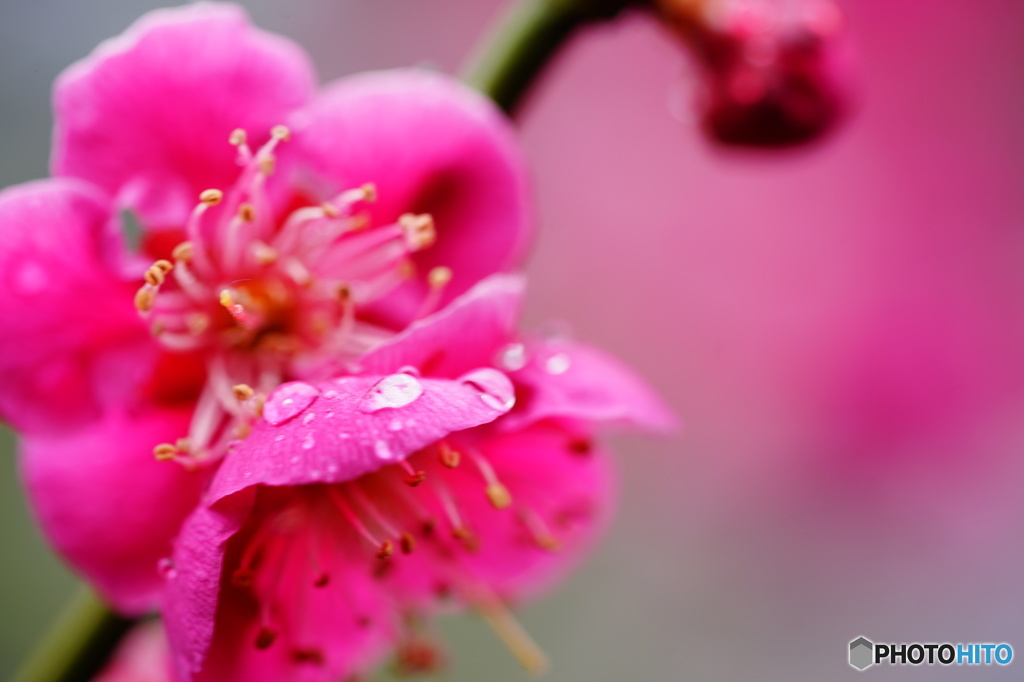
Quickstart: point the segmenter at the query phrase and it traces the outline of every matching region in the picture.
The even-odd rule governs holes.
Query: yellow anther
[[[234,301],[231,294],[230,290],[225,289],[220,292],[219,299],[220,305],[226,308],[229,308],[234,305]]]
[[[156,268],[160,270],[165,274],[166,274],[173,270],[173,263],[165,259],[160,259],[153,263],[151,267]]]
[[[289,128],[283,125],[275,125],[271,130],[271,136],[279,140],[285,141],[289,139],[291,134]]]
[[[174,446],[178,451],[183,453],[187,453],[191,451],[191,444],[188,438],[180,438],[175,442]]]
[[[173,258],[178,261],[187,262],[191,260],[194,254],[194,244],[190,241],[184,241],[177,245],[174,249],[172,253]]]
[[[238,401],[243,402],[253,397],[255,394],[254,390],[247,384],[242,383],[234,386],[232,389],[234,396]]]
[[[321,208],[326,216],[332,218],[339,217],[340,213],[337,207],[332,204],[328,202],[324,202],[321,206]]]
[[[162,443],[154,447],[153,453],[156,459],[160,461],[165,461],[174,459],[178,451],[176,447],[169,443]]]
[[[459,452],[451,448],[447,444],[443,443],[440,446],[440,461],[445,467],[453,469],[459,465],[461,457]]]
[[[239,207],[238,215],[244,222],[252,222],[255,217],[255,209],[251,203],[242,203]]]
[[[278,252],[263,242],[257,241],[252,243],[251,247],[253,255],[260,266],[267,266],[276,262],[278,258]]]
[[[147,284],[154,287],[159,287],[165,280],[165,274],[163,270],[154,266],[152,266],[146,270],[144,274],[144,279]]]
[[[229,142],[232,146],[240,146],[246,143],[247,139],[247,135],[245,129],[237,128],[230,133]]]
[[[428,274],[428,281],[430,286],[435,289],[439,289],[444,287],[451,281],[453,274],[450,268],[443,266],[437,266],[439,267],[432,268]]]
[[[401,278],[406,280],[410,280],[414,278],[416,274],[416,266],[411,260],[405,260],[398,267],[398,273]]]
[[[195,313],[188,318],[187,325],[190,333],[197,336],[201,335],[208,328],[210,320],[207,315],[200,313]]]
[[[512,501],[510,493],[505,486],[499,483],[493,483],[487,486],[486,493],[488,499],[494,508],[499,510],[508,508]]]
[[[213,206],[219,204],[223,198],[223,191],[216,189],[207,189],[202,192],[199,197],[201,202],[209,206]]]
[[[436,232],[432,216],[428,214],[404,214],[399,218],[398,223],[404,229],[410,249],[417,251],[431,246],[436,238]]]
[[[271,175],[275,172],[276,163],[274,157],[271,156],[267,156],[259,160],[259,168],[262,173],[267,176]]]
[[[371,203],[377,201],[377,192],[376,185],[372,183],[367,183],[362,186],[361,189],[363,193],[363,201]]]
[[[134,303],[138,311],[144,313],[150,311],[154,304],[156,296],[156,289],[148,284],[141,287],[137,292],[135,296]]]

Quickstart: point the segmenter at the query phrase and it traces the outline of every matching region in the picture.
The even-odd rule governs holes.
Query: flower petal
[[[493,364],[497,353],[514,335],[525,287],[525,279],[517,275],[491,275],[440,311],[413,323],[402,332],[380,344],[361,358],[358,363],[364,371],[372,373],[394,372],[405,366],[417,367],[424,374],[437,377],[455,377],[473,368]]]
[[[616,422],[667,433],[678,427],[678,421],[669,407],[630,369],[608,354],[592,346],[564,339],[549,339],[528,344],[526,349],[527,365],[511,375],[517,387],[518,402],[515,410],[502,420],[501,427],[512,431],[543,419],[554,418],[568,418],[596,422]]]
[[[174,682],[175,678],[171,669],[170,658],[166,636],[162,624],[157,621],[147,621],[133,628],[119,645],[113,657],[98,677],[94,678],[93,682]]]
[[[101,44],[90,56],[66,69],[55,86],[56,131],[52,166],[54,174],[84,178],[105,188],[122,204],[137,210],[149,228],[181,228],[200,192],[208,188],[226,188],[238,174],[234,151],[227,142],[234,128],[247,129],[255,146],[269,138],[270,127],[284,122],[289,111],[306,103],[314,87],[313,71],[304,52],[292,42],[251,27],[244,9],[228,4],[196,3],[177,8],[157,10],[145,15],[120,36]]]
[[[278,486],[343,482],[400,461],[412,453],[454,432],[487,423],[506,413],[514,404],[512,383],[496,369],[481,369],[454,380],[420,378],[403,373],[386,376],[345,377],[312,385],[295,382],[281,386],[268,399],[263,413],[268,419],[255,424],[252,433],[227,456],[210,488],[211,503],[256,484]]]
[[[159,559],[170,556],[172,540],[185,517],[198,501],[206,475],[202,472],[187,472],[178,464],[154,460],[153,445],[176,438],[187,432],[190,415],[187,410],[152,410],[139,413],[112,412],[91,426],[71,434],[57,437],[28,437],[21,442],[21,469],[29,497],[41,527],[61,554],[96,587],[117,608],[127,613],[141,613],[157,605],[162,582],[158,569]]]
[[[75,180],[57,179],[24,184],[0,192],[0,240],[5,246],[0,252],[0,317],[4,322],[4,332],[0,337],[0,416],[23,432],[36,433],[72,428],[98,416],[103,402],[123,400],[142,379],[155,348],[132,303],[135,286],[122,275],[122,246],[105,197],[97,189]]]
[[[280,571],[280,588],[286,592],[289,602],[302,601],[304,622],[300,629],[281,632],[273,645],[260,649],[256,644],[261,629],[267,623],[261,619],[260,606],[251,590],[234,584],[229,577],[252,535],[266,520],[263,512],[278,508],[300,489],[286,488],[271,490],[250,489],[219,502],[214,508],[199,507],[185,523],[175,553],[175,571],[168,581],[168,599],[165,613],[178,672],[182,679],[209,682],[272,682],[295,679],[324,681],[346,679],[375,660],[394,637],[388,619],[392,606],[363,566],[355,562],[336,566],[330,589],[318,590],[308,578],[309,556],[302,551],[266,559],[284,562]],[[294,645],[302,644],[303,628],[314,642],[329,642],[329,646],[315,650],[323,658],[316,663],[299,658]],[[273,498],[261,507],[260,498]]]
[[[391,223],[404,213],[429,213],[435,218],[437,243],[415,256],[423,273],[435,266],[448,266],[454,275],[442,299],[443,304],[489,274],[512,267],[522,255],[529,235],[531,217],[525,175],[525,164],[510,124],[488,100],[447,76],[424,70],[406,70],[366,74],[344,79],[329,85],[308,108],[296,113],[293,123],[297,146],[313,173],[334,192],[372,182],[377,188],[377,202],[371,207],[374,224]],[[391,295],[386,310],[403,325],[411,319],[427,290],[423,276]]]
[[[405,601],[426,608],[433,603],[441,586],[463,601],[474,602],[491,593],[512,601],[532,596],[550,585],[580,561],[604,531],[611,516],[615,499],[614,475],[609,457],[585,436],[548,421],[517,432],[455,435],[450,444],[462,452],[463,463],[451,470],[429,469],[428,475],[443,483],[474,541],[471,548],[442,530],[417,537],[416,551],[394,562],[394,568],[387,577],[389,587]],[[489,484],[474,460],[484,460],[507,493],[508,507],[498,508],[487,493]],[[420,495],[420,504],[429,518],[445,519],[448,513],[438,500]],[[430,468],[424,460],[411,460],[416,467]]]

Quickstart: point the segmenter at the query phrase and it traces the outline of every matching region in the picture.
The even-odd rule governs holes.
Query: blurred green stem
[[[463,73],[464,81],[489,97],[509,116],[514,116],[530,86],[575,30],[590,23],[611,19],[628,6],[646,4],[646,0],[520,0],[514,3],[478,47]]]
[[[44,638],[35,648],[13,678],[13,682],[88,682],[101,669],[124,634],[132,626],[132,621],[121,618],[113,612],[88,589],[83,586],[74,596]]]

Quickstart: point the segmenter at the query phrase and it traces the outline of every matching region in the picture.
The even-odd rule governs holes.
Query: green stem
[[[124,634],[133,623],[116,615],[87,588],[82,587],[67,605],[48,633],[32,652],[15,675],[12,682],[88,682],[99,672]]]
[[[489,97],[508,115],[513,116],[532,83],[577,28],[590,23],[613,18],[625,7],[636,4],[645,4],[643,0],[520,0],[511,7],[477,49],[463,75],[465,82]]]

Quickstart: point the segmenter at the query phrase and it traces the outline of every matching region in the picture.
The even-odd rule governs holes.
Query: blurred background
[[[526,269],[532,279],[527,322],[564,318],[580,337],[614,351],[648,377],[684,419],[687,429],[674,440],[616,436],[623,487],[620,515],[605,544],[569,582],[522,614],[527,626],[553,657],[552,680],[784,680],[788,682],[857,679],[846,660],[848,642],[861,634],[877,642],[1009,642],[1024,660],[1024,145],[1024,4],[1016,0],[849,0],[845,3],[859,60],[859,104],[850,122],[824,145],[773,155],[725,152],[702,139],[691,117],[692,69],[676,44],[652,21],[638,16],[579,36],[536,90],[520,121],[538,196],[539,235]],[[297,40],[311,53],[323,81],[366,69],[423,64],[454,71],[504,4],[498,0],[255,0],[244,2],[259,25]],[[160,1],[3,0],[0,11],[0,186],[47,175],[51,84],[59,71]],[[38,537],[18,486],[13,437],[4,432],[0,457],[0,678],[7,678],[73,589],[73,580]],[[470,617],[448,620],[455,665],[442,679],[508,681],[526,678],[485,628]],[[1019,678],[1021,659],[1008,668],[870,669],[874,680]]]

